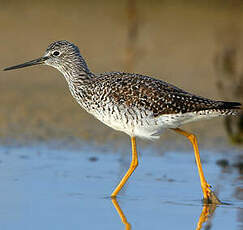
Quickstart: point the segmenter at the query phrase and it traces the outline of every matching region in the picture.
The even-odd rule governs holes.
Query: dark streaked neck
[[[72,95],[83,108],[86,108],[85,103],[84,104],[86,92],[89,87],[89,84],[95,76],[89,69],[85,61],[81,56],[78,56],[67,62],[61,66],[58,67],[59,71],[61,71],[65,78],[68,84],[69,88],[70,91]]]
[[[82,57],[83,56],[76,56],[76,57],[69,61],[58,67],[58,70],[61,71],[68,83],[68,84],[77,83],[83,84],[84,83],[90,81],[93,75],[89,69],[85,61]]]

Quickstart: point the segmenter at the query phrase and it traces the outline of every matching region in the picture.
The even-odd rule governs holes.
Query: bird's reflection
[[[111,198],[113,204],[117,212],[121,219],[121,220],[125,227],[125,230],[130,230],[131,228],[131,226],[129,222],[128,222],[126,217],[119,205],[118,200],[117,202],[116,198]]]
[[[203,207],[201,214],[197,223],[197,225],[196,230],[198,230],[202,229],[203,224],[205,224],[205,229],[211,229],[211,221],[214,213],[217,207],[217,205],[215,204],[204,204]]]
[[[204,204],[203,207],[201,214],[197,223],[197,225],[196,230],[201,230],[204,223],[205,225],[205,229],[210,229],[211,227],[211,220],[216,209],[217,205],[213,204]],[[131,230],[132,228],[131,224],[128,221],[116,198],[111,198],[113,204],[123,224],[124,224],[125,230]]]

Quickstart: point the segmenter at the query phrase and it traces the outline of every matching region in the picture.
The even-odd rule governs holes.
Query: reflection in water
[[[129,224],[127,220],[127,219],[119,205],[119,204],[116,199],[117,198],[111,198],[112,200],[112,202],[119,216],[120,216],[121,220],[125,227],[125,230],[130,230],[131,228],[130,222]]]
[[[206,222],[205,229],[210,229],[211,227],[211,220],[216,209],[217,205],[213,204],[204,204],[203,207],[202,211],[197,224],[196,230],[198,230],[202,229],[202,225]],[[120,206],[116,198],[111,198],[113,204],[121,220],[125,227],[125,230],[131,230],[132,228],[131,224],[127,221],[127,219]]]
[[[200,216],[198,221],[196,230],[200,230],[202,227],[203,223],[206,223],[205,229],[211,229],[211,220],[215,211],[217,206],[214,204],[204,204],[203,207],[203,209]]]

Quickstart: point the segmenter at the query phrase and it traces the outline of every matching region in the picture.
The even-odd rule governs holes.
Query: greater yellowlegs
[[[112,128],[119,131],[123,131],[131,137],[132,151],[132,159],[131,164],[127,172],[115,189],[111,196],[115,198],[128,179],[134,171],[138,164],[138,158],[136,148],[136,137],[151,139],[159,138],[160,133],[162,129],[167,128],[171,129],[187,137],[191,142],[193,146],[204,198],[205,202],[220,202],[211,190],[209,185],[206,181],[202,169],[196,137],[192,134],[178,128],[180,126],[189,122],[221,116],[230,115],[234,115],[239,112],[241,104],[236,102],[231,102],[217,101],[201,97],[191,94],[163,81],[142,75],[122,72],[114,72],[99,74],[95,74],[90,71],[77,46],[65,40],[51,43],[42,57],[22,64],[6,68],[3,70],[11,70],[39,64],[45,64],[57,68],[64,76],[67,82],[72,95],[80,105],[83,108],[102,122]]]

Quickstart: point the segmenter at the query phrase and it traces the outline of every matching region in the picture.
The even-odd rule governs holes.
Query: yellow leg
[[[116,198],[112,198],[112,202],[116,210],[120,217],[122,222],[125,226],[125,230],[131,230],[131,226],[129,222],[127,220],[125,215],[124,214],[117,201]]]
[[[210,187],[211,187],[207,182],[204,175],[200,159],[200,156],[197,141],[196,137],[192,134],[178,128],[174,129],[171,129],[187,137],[193,145],[196,162],[198,169],[201,185],[205,203],[212,203],[221,204],[220,200],[217,197],[211,190]]]
[[[132,160],[129,168],[125,175],[115,189],[111,195],[111,197],[116,197],[119,192],[122,188],[128,179],[134,171],[138,165],[138,158],[136,148],[136,142],[135,137],[131,137],[132,149]]]

